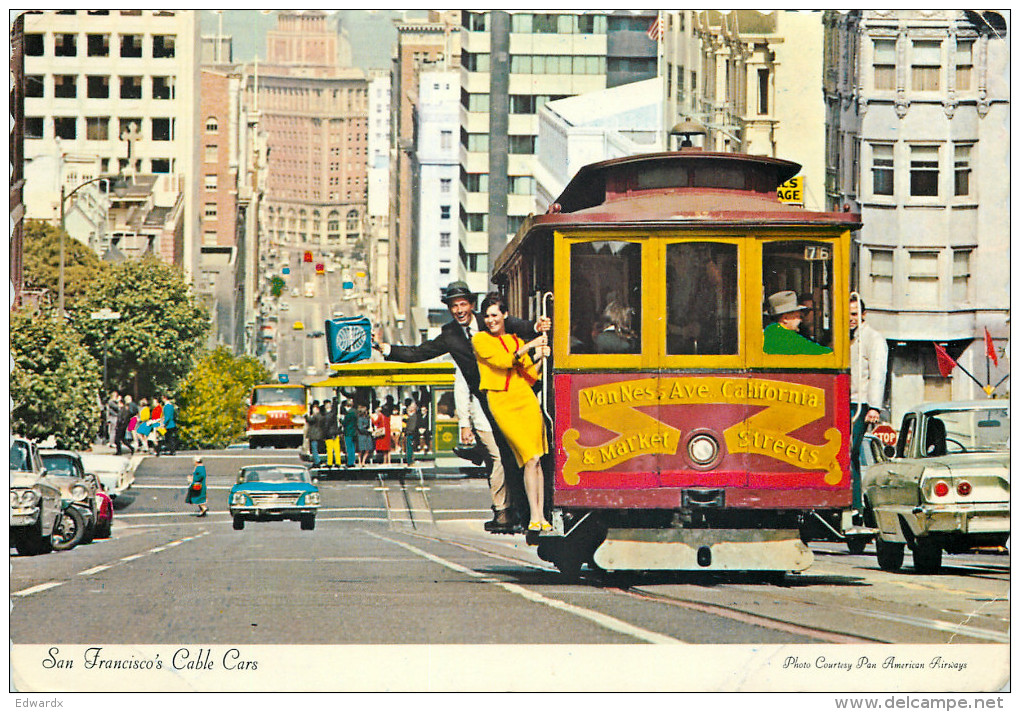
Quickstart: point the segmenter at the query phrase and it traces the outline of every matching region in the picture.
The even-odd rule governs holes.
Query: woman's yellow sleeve
[[[513,367],[513,355],[514,351],[505,349],[497,338],[483,332],[477,332],[472,338],[472,344],[478,360],[486,362],[490,367],[502,369],[509,369]]]

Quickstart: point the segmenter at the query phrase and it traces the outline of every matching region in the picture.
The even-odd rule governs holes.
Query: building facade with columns
[[[665,132],[685,118],[703,124],[708,132],[701,145],[710,150],[731,151],[782,158],[800,163],[805,208],[822,211],[825,204],[825,106],[821,90],[824,28],[820,11],[698,11],[662,11],[663,128]]]
[[[855,263],[852,281],[866,302],[868,321],[884,335],[890,346],[888,398],[892,418],[897,424],[902,413],[916,403],[986,397],[982,386],[996,386],[994,396],[1009,393],[1008,360],[1002,357],[1009,333],[1009,155],[1009,18],[993,11],[893,10],[826,13],[825,97],[826,101],[828,202],[834,209],[848,204],[862,215],[863,227],[855,238]],[[938,370],[933,342],[940,343],[979,383],[957,368],[946,378]],[[998,366],[986,356],[985,329],[992,338]]]

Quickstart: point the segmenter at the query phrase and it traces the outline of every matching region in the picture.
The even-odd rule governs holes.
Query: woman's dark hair
[[[500,310],[505,315],[508,311],[506,302],[503,296],[498,291],[488,292],[481,304],[480,311],[483,317],[483,319],[489,307],[496,304]]]

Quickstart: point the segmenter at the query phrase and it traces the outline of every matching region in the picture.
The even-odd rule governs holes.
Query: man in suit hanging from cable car
[[[475,309],[477,298],[464,281],[455,281],[446,288],[441,298],[453,317],[435,338],[415,346],[373,343],[386,360],[402,362],[423,362],[449,353],[468,388],[455,388],[455,406],[461,422],[461,442],[482,442],[487,456],[484,460],[488,472],[494,517],[485,524],[485,530],[496,533],[507,533],[523,529],[528,507],[523,485],[523,476],[500,430],[491,426],[493,420],[486,398],[479,388],[480,376],[470,336],[486,329]],[[505,330],[528,341],[551,328],[551,319],[542,316],[533,324],[513,316],[506,318]]]

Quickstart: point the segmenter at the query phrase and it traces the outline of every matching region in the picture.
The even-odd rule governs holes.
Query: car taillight
[[[939,497],[945,497],[949,492],[949,487],[947,483],[941,481],[936,483],[933,489],[934,494]]]
[[[957,491],[959,495],[964,496],[968,495],[972,492],[972,487],[970,483],[966,481],[961,481],[957,487]]]

